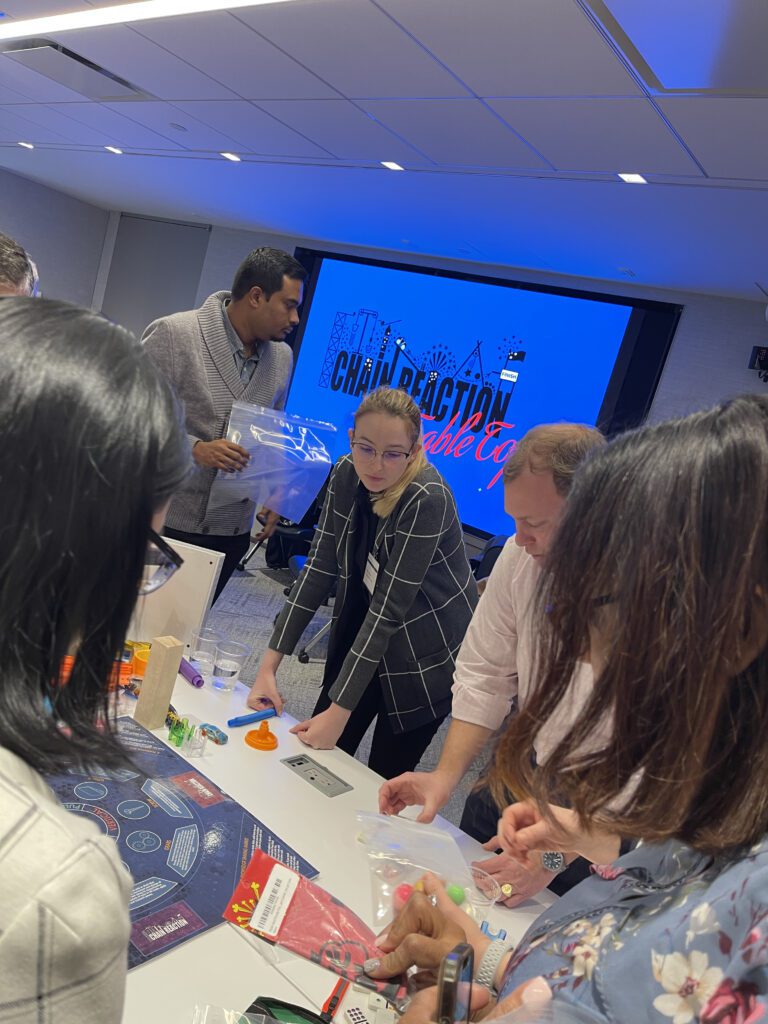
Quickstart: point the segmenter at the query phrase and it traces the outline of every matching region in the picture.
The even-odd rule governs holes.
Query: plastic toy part
[[[490,928],[488,920],[484,920],[480,927],[482,933],[492,940],[504,940],[507,936],[506,930],[502,928],[497,932],[493,932]]]
[[[407,883],[403,883],[396,888],[393,894],[393,908],[397,914],[401,911],[410,898],[415,888]]]
[[[208,723],[203,723],[200,727],[200,732],[215,744],[220,745],[225,745],[228,741],[228,736],[223,730],[216,726]]]
[[[446,886],[446,893],[455,905],[460,906],[465,902],[466,896],[464,888],[456,884],[450,884]]]
[[[278,745],[278,741],[276,736],[271,731],[269,727],[269,722],[265,720],[261,722],[258,729],[249,731],[245,736],[245,742],[254,749],[265,750],[274,750]]]

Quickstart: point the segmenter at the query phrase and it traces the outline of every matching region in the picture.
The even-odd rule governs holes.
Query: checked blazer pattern
[[[0,1022],[16,1024],[116,1024],[122,1021],[130,927],[128,904],[132,882],[120,859],[115,842],[93,823],[64,809],[42,777],[17,755],[0,746],[0,978]]]
[[[292,349],[284,342],[269,342],[258,345],[259,359],[251,381],[245,385],[240,379],[227,335],[223,303],[231,293],[221,291],[209,296],[199,309],[177,313],[154,321],[145,330],[142,340],[149,356],[173,387],[183,404],[190,446],[199,440],[210,441],[225,437],[233,402],[241,401],[276,409],[283,409],[293,365]],[[255,504],[247,499],[235,504],[209,510],[208,502],[216,471],[195,465],[194,472],[172,501],[166,520],[166,526],[185,532],[206,535],[231,536],[249,532],[255,512]]]
[[[441,717],[450,710],[452,679],[456,657],[477,602],[477,591],[465,551],[462,532],[453,495],[439,473],[429,464],[406,489],[398,505],[377,527],[373,552],[379,563],[379,572],[367,615],[356,637],[348,637],[349,650],[330,692],[331,701],[353,711],[377,670],[394,732],[406,732]],[[345,455],[333,469],[321,517],[307,562],[277,620],[269,647],[284,654],[292,653],[302,633],[338,577],[334,622],[343,606],[351,573],[355,569],[355,505],[359,482],[350,455]]]

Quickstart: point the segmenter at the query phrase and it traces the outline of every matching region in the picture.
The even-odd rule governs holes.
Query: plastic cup
[[[239,676],[247,658],[251,652],[250,646],[232,641],[221,641],[216,645],[213,669],[212,684],[214,688],[225,692],[233,690],[239,680]]]
[[[191,654],[190,661],[205,680],[209,682],[213,674],[214,664],[217,645],[224,640],[224,635],[215,629],[204,628],[191,634]]]
[[[498,902],[502,895],[498,882],[490,875],[481,869],[472,867],[471,872],[474,884],[464,886],[465,900],[462,905],[462,909],[479,924],[486,918],[491,907]]]
[[[132,675],[139,678],[143,678],[145,673],[150,653],[150,648],[148,646],[140,648],[134,650],[132,664]]]

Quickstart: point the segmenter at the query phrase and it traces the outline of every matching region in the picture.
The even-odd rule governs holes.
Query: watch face
[[[560,852],[548,851],[541,854],[541,862],[543,867],[550,872],[558,873],[562,871],[566,866],[564,854]]]

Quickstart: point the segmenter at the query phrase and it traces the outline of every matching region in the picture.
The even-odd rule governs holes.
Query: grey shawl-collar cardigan
[[[224,302],[231,293],[222,290],[210,296],[199,309],[181,312],[156,320],[146,328],[142,340],[149,355],[170,382],[183,403],[190,442],[216,440],[225,435],[232,404],[236,401],[244,401],[270,408],[283,409],[293,365],[292,350],[284,342],[268,342],[260,344],[258,364],[249,383],[243,383],[239,376],[226,330]],[[254,503],[246,499],[233,505],[208,510],[208,501],[216,470],[196,467],[185,487],[173,499],[166,521],[168,527],[189,533],[233,536],[250,531],[255,510]]]

